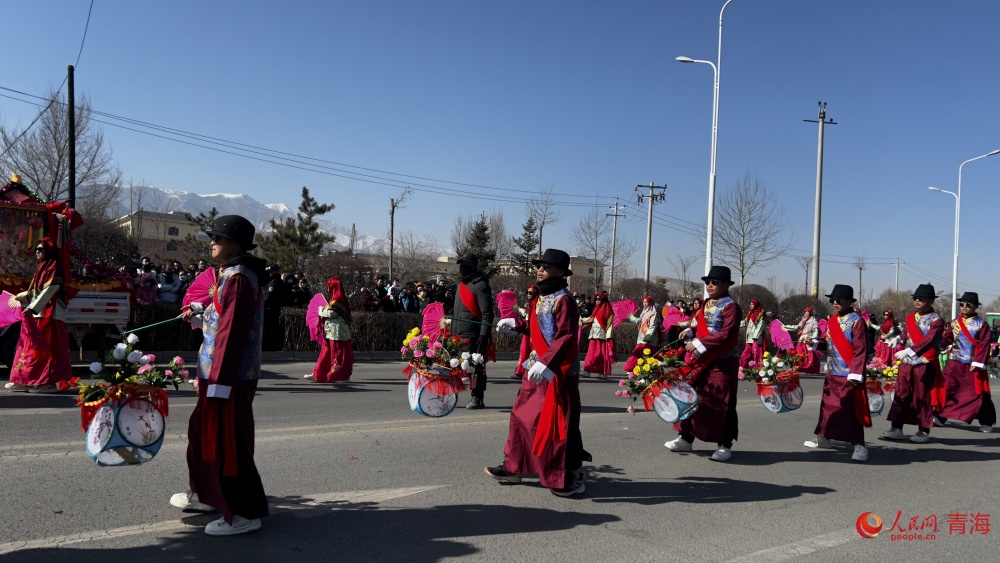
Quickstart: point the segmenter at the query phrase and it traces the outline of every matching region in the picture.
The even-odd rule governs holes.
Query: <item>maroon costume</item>
[[[828,439],[860,444],[864,443],[864,427],[871,424],[867,399],[858,402],[858,397],[865,397],[863,386],[865,369],[868,352],[866,322],[856,313],[850,311],[843,315],[830,317],[829,322],[828,373],[825,377],[819,419],[814,434]],[[850,358],[843,357],[834,335],[833,323],[838,323],[845,338],[839,343],[850,351]],[[859,381],[862,387],[858,389],[849,382],[849,378]]]
[[[913,363],[904,363],[900,366],[894,399],[887,418],[896,428],[909,423],[928,430],[933,425],[932,394],[936,380],[940,377],[938,357],[945,322],[932,311],[924,315],[913,313],[907,316],[907,321],[902,331],[902,340],[909,346],[905,350]],[[911,331],[911,325],[917,326],[921,334],[914,335]]]
[[[945,407],[938,415],[943,418],[959,420],[967,424],[976,419],[984,426],[994,426],[996,422],[996,410],[991,398],[989,379],[985,367],[988,361],[991,343],[991,334],[988,324],[976,315],[970,317],[953,321],[950,330],[946,330],[942,338],[942,347],[953,347],[943,373],[946,386],[946,396]]]

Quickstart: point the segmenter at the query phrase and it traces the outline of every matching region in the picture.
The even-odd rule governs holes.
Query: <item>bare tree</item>
[[[412,193],[412,189],[408,186],[395,198],[390,198],[390,208],[389,215],[390,219],[389,226],[389,263],[388,267],[389,273],[389,278],[392,279],[394,275],[393,271],[394,263],[394,252],[395,248],[394,241],[394,218],[396,210],[402,206]]]
[[[540,257],[543,251],[543,231],[546,226],[557,223],[561,217],[561,211],[557,206],[553,192],[553,186],[539,191],[538,195],[529,199],[528,205],[528,212],[529,216],[533,217],[538,228],[538,237],[539,241],[538,256]]]
[[[403,233],[398,237],[396,255],[395,253],[396,265],[395,276],[404,281],[408,279],[426,279],[429,275],[432,263],[436,260],[438,246],[437,242],[432,236],[425,234],[422,238],[418,238],[411,230]]]
[[[69,160],[69,124],[64,97],[57,91],[49,93],[47,97],[51,102],[35,126],[27,132],[0,125],[0,138],[3,142],[3,152],[0,156],[0,167],[4,178],[15,172],[20,174],[24,183],[32,187],[46,201],[59,201],[68,194]],[[75,116],[76,150],[76,187],[78,192],[87,194],[87,199],[80,202],[85,206],[99,208],[110,203],[105,193],[89,187],[117,185],[122,173],[114,162],[110,147],[105,143],[102,130],[92,125],[90,100],[82,95],[76,102]]]
[[[636,249],[635,239],[622,236],[612,239],[612,219],[602,208],[595,206],[584,216],[571,234],[571,238],[576,245],[576,251],[582,256],[594,261],[595,266],[593,275],[577,271],[574,276],[582,284],[587,284],[596,292],[602,288],[605,276],[613,275],[610,270],[602,267],[610,261],[613,244],[616,261],[613,274],[616,279],[626,279],[620,275],[624,273]]]
[[[784,216],[777,199],[757,176],[747,171],[734,186],[723,193],[716,206],[715,239],[719,255],[723,262],[731,264],[739,273],[739,284],[743,285],[746,277],[756,268],[767,265],[785,254],[791,248]]]
[[[798,256],[794,258],[803,268],[805,272],[805,280],[804,293],[809,293],[809,273],[812,263],[812,257],[806,256]]]
[[[858,298],[858,306],[861,307],[863,299],[862,273],[865,268],[866,270],[868,258],[863,254],[855,256],[855,267],[857,267],[859,271]]]
[[[700,258],[699,256],[695,255],[686,256],[678,254],[675,258],[667,258],[668,263],[674,268],[675,272],[682,283],[682,287],[687,288],[689,280],[688,279],[688,271]]]

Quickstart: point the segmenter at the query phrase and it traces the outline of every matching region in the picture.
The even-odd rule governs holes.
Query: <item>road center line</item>
[[[841,530],[762,550],[732,559],[729,563],[778,563],[851,542],[861,538],[853,527]]]

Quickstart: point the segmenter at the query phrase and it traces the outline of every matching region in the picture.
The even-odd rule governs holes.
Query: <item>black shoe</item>
[[[470,402],[466,405],[466,409],[473,410],[477,410],[484,409],[485,407],[484,403],[482,398],[473,397]]]
[[[564,497],[568,497],[585,492],[585,486],[582,478],[572,480],[567,486],[559,489],[551,488],[550,490],[553,495]]]
[[[514,484],[520,484],[522,479],[520,475],[508,472],[503,469],[503,465],[493,467],[488,467],[484,468],[484,472],[496,480],[502,482]]]

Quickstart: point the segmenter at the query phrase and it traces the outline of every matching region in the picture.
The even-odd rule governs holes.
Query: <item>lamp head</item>
[[[1000,149],[997,149],[987,154],[987,156],[991,156],[995,155],[1000,154]]]
[[[691,63],[696,62],[692,58],[684,56],[679,56],[675,58],[676,61],[684,63]]]

